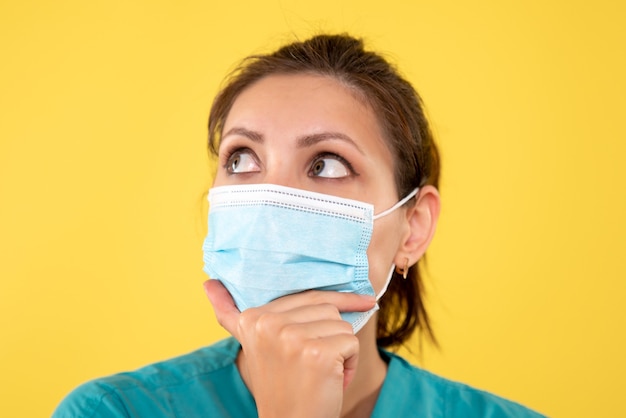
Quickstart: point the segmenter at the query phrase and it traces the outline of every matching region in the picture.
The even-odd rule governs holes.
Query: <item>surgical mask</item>
[[[221,281],[233,298],[240,311],[265,304],[280,297],[312,289],[345,292],[375,296],[377,300],[383,295],[395,269],[392,264],[384,288],[376,295],[368,278],[368,260],[366,252],[370,242],[374,221],[391,213],[417,194],[416,189],[388,210],[375,215],[373,205],[359,201],[272,184],[255,184],[214,187],[209,192],[208,234],[203,245],[205,272],[212,278]],[[354,332],[358,332],[379,307],[377,306],[366,312],[342,312],[341,317],[352,324]]]

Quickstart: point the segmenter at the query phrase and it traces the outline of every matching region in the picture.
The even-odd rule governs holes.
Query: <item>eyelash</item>
[[[224,153],[220,158],[220,162],[223,168],[228,171],[230,160],[232,156],[236,153],[241,152],[247,152],[255,156],[257,155],[250,148],[246,147],[237,146],[233,146],[226,149]]]
[[[320,159],[327,158],[333,158],[345,165],[350,173],[355,176],[360,175],[354,169],[351,163],[346,159],[342,156],[334,152],[319,152],[311,161],[311,166],[312,168],[314,162]],[[224,169],[228,171],[230,160],[232,156],[236,153],[241,152],[248,152],[256,156],[256,154],[249,147],[233,146],[226,149],[225,152],[221,158],[221,164]]]
[[[312,160],[311,164],[311,168],[317,160],[325,158],[331,158],[335,159],[345,165],[349,172],[353,175],[357,176],[359,175],[354,169],[351,163],[342,156],[334,152],[321,152],[315,156]]]

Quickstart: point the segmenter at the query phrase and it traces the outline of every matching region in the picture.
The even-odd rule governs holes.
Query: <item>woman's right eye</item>
[[[228,173],[233,174],[245,173],[254,172],[259,172],[260,168],[258,163],[255,157],[251,151],[246,149],[241,149],[231,153],[226,162],[225,167]]]

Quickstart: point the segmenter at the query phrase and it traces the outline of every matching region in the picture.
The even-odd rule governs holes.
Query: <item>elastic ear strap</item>
[[[393,273],[395,269],[395,264],[392,264],[391,268],[387,277],[386,283],[379,293],[376,296],[376,301],[377,301],[383,296],[387,289],[393,276]]]
[[[403,205],[407,202],[417,194],[420,188],[416,188],[405,197],[390,208],[380,213],[373,216],[373,219],[378,219],[387,215],[391,213],[395,210]]]

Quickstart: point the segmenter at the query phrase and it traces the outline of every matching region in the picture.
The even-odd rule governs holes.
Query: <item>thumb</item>
[[[236,306],[232,297],[228,291],[219,280],[212,279],[204,282],[203,286],[206,294],[212,305],[219,324],[238,339],[236,334],[238,321],[240,312]]]

